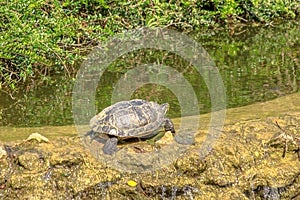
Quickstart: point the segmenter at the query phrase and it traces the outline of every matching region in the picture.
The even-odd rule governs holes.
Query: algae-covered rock
[[[4,188],[0,189],[0,196],[6,199],[16,199],[20,193],[25,199],[28,198],[45,199],[47,197],[51,199],[56,199],[59,197],[65,199],[71,198],[75,194],[89,187],[91,187],[102,182],[111,182],[117,180],[120,176],[119,172],[109,169],[107,169],[105,165],[100,163],[91,156],[81,144],[79,138],[77,141],[70,138],[62,138],[50,143],[38,143],[34,141],[28,141],[9,147],[11,152],[9,157],[3,161],[0,162],[1,167],[1,182],[5,182]]]
[[[47,169],[48,165],[45,161],[41,154],[39,154],[35,152],[24,152],[24,154],[23,154],[18,157],[18,161],[19,165],[23,167],[28,170],[33,171],[43,171]]]
[[[185,155],[180,156],[176,161],[174,165],[178,172],[178,173],[185,174],[189,176],[199,175],[201,173],[205,170],[207,166],[205,162],[201,158],[198,151],[192,149],[188,151],[184,154]],[[188,155],[190,156],[185,156]]]
[[[79,137],[54,139],[46,143],[35,140],[29,140],[13,145],[2,146],[6,155],[0,159],[0,199],[131,199],[260,199],[295,199],[300,198],[300,162],[294,147],[288,148],[283,158],[282,152],[285,145],[275,145],[267,142],[279,131],[276,122],[284,129],[294,124],[295,131],[300,124],[298,115],[287,115],[287,116],[241,121],[224,127],[221,135],[205,157],[200,151],[205,131],[201,130],[196,135],[195,139],[196,143],[184,151],[180,151],[172,163],[150,170],[143,170],[145,166],[151,167],[151,161],[142,166],[143,160],[136,162],[133,158],[137,154],[146,156],[146,151],[126,151],[126,144],[122,144],[125,150],[114,157],[117,165],[121,155],[127,156],[126,163],[119,162],[120,166],[128,163],[127,167],[140,168],[139,173],[133,171],[124,171],[120,168],[111,169],[105,159],[99,160],[91,154]],[[130,148],[138,146],[142,150],[145,142],[137,142],[138,144],[132,143]],[[159,160],[169,159],[166,153]],[[161,150],[153,148],[154,153]],[[97,150],[97,145],[93,145],[94,149]],[[299,132],[293,132],[297,137]]]
[[[229,132],[221,135],[219,140],[215,145],[213,151],[204,159],[208,167],[204,173],[205,181],[207,184],[216,185],[220,187],[227,187],[232,185],[237,184],[239,175],[245,171],[262,162],[263,158],[263,149],[261,143],[250,135],[246,137],[238,134]]]

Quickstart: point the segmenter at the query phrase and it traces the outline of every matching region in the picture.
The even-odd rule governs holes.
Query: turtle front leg
[[[173,123],[170,119],[166,118],[163,123],[164,131],[160,131],[155,134],[155,136],[148,140],[147,139],[147,143],[152,144],[150,145],[154,145],[156,141],[160,139],[164,136],[167,131],[170,131],[173,135],[174,137],[175,131],[174,125]]]
[[[85,137],[90,137],[90,142],[91,144],[94,140],[100,143],[105,144],[105,142],[110,138],[106,135],[101,133],[96,133],[92,130],[88,131],[84,136]]]
[[[115,153],[120,149],[117,147],[118,139],[115,137],[108,139],[105,143],[102,149],[104,154],[105,154],[111,155]]]
[[[159,132],[149,139],[146,140],[147,143],[151,145],[155,145],[155,142],[162,138],[165,134],[165,132],[163,131],[159,131]]]

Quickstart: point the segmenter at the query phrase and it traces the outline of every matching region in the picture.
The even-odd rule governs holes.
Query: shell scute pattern
[[[90,120],[90,126],[92,130],[86,133],[93,139],[91,141],[95,140],[100,141],[100,136],[104,134],[109,137],[104,144],[102,149],[104,154],[109,154],[111,155],[118,151],[117,145],[119,137],[121,140],[134,137],[139,138],[148,138],[156,135],[163,127],[165,131],[169,131],[175,135],[175,130],[173,122],[169,119],[165,117],[167,111],[170,105],[167,103],[160,105],[154,102],[148,102],[144,100],[138,99],[126,101],[119,102],[113,105],[106,108],[99,113]]]
[[[162,127],[166,110],[165,107],[154,102],[149,102],[142,100],[136,99],[138,100],[124,101],[120,102],[106,108],[96,116],[92,118],[90,123],[91,127],[94,132],[103,133],[110,135],[114,135],[118,137],[133,137],[146,136],[150,134],[158,129]],[[166,108],[169,106],[167,104]],[[112,129],[116,129],[112,131]]]

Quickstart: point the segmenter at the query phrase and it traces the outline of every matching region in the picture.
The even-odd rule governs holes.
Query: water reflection
[[[300,46],[299,35],[300,27],[291,23],[286,23],[276,27],[260,28],[244,28],[232,35],[225,31],[219,32],[214,31],[194,33],[190,35],[202,44],[213,59],[218,67],[226,88],[227,102],[227,107],[235,107],[272,99],[291,93],[299,91],[300,77]],[[15,99],[4,93],[0,93],[0,126],[20,126],[24,127],[52,125],[65,125],[73,123],[71,103],[71,94],[73,82],[60,77],[38,85],[32,89],[26,90],[28,84],[17,94],[13,94]],[[138,51],[127,55],[113,63],[104,74],[99,83],[96,105],[99,111],[111,104],[111,96],[116,83],[128,70],[142,64],[156,63],[174,67],[190,82],[199,100],[200,114],[210,112],[211,107],[210,97],[205,82],[195,69],[189,63],[175,55],[164,51]],[[156,101],[160,103],[169,102],[171,107],[168,117],[176,117],[180,116],[179,102],[171,91],[162,86],[147,84],[135,91],[132,97]]]

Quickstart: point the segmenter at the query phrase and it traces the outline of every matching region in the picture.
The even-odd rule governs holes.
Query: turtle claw
[[[111,138],[107,140],[102,149],[104,154],[105,154],[111,155],[115,153],[120,149],[117,146],[118,139],[116,138]]]

